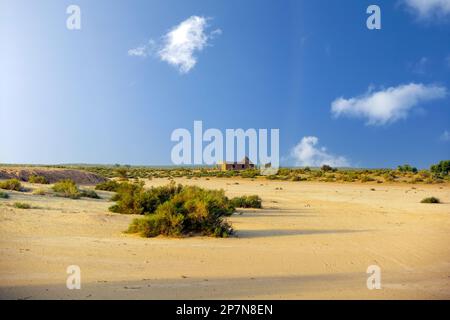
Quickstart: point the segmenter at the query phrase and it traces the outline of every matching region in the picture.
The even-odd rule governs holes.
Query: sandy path
[[[363,299],[394,298],[408,299],[423,298],[450,298],[450,187],[446,185],[416,185],[350,184],[212,179],[177,179],[183,183],[225,189],[228,195],[257,194],[262,197],[265,210],[246,210],[230,218],[237,232],[237,237],[225,239],[202,238],[170,239],[165,238],[147,239],[122,234],[134,217],[108,213],[107,208],[112,204],[107,199],[95,200],[71,200],[18,193],[13,193],[10,199],[0,201],[0,297],[17,299],[56,298],[146,298],[150,299],[179,298],[283,298],[294,299],[325,298],[329,299],[342,298]],[[70,265],[80,265],[82,274],[82,290],[66,290],[66,268]],[[366,268],[374,264],[380,266],[382,274],[382,290],[368,290]],[[41,208],[23,211],[7,205],[16,201],[25,201]],[[427,196],[436,196],[445,203],[437,205],[419,204],[420,200]],[[154,179],[146,184],[158,185],[167,183],[167,179]]]

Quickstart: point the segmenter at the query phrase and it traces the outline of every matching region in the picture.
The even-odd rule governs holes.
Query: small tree
[[[410,166],[412,165],[406,164],[404,165],[399,165],[398,167],[398,171],[403,172],[408,172],[417,173],[418,171],[419,170],[415,167]]]
[[[435,175],[437,175],[444,176],[449,175],[450,169],[450,160],[445,160],[441,161],[437,164],[433,165],[430,167],[430,171]]]
[[[324,164],[323,166],[322,164],[321,170],[325,172],[331,171],[335,171],[334,170],[330,165]]]

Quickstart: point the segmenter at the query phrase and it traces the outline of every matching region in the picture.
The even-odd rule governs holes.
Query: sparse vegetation
[[[19,180],[17,179],[8,179],[10,180],[5,180],[1,182],[0,183],[0,189],[11,190],[18,191],[22,191],[22,186]]]
[[[32,194],[35,195],[46,195],[47,193],[48,192],[44,189],[40,188],[33,190]]]
[[[0,199],[5,199],[9,198],[9,194],[5,192],[0,191]]]
[[[128,179],[128,170],[125,168],[119,168],[115,170],[118,177],[119,177],[124,180]]]
[[[239,208],[262,208],[262,201],[260,197],[256,195],[252,195],[250,196],[246,196],[236,197],[231,199],[231,203],[234,207]]]
[[[102,183],[96,185],[95,189],[98,190],[114,192],[118,192],[117,191],[120,185],[117,181],[111,180],[109,180]]]
[[[320,168],[280,168],[276,174],[268,176],[263,176],[258,169],[238,171],[224,171],[211,167],[192,167],[188,168],[178,167],[167,167],[163,168],[138,166],[82,166],[78,165],[46,166],[50,168],[83,170],[93,173],[104,178],[119,178],[119,182],[113,180],[102,183],[98,186],[97,190],[115,191],[119,184],[124,181],[139,179],[143,179],[150,180],[154,178],[174,179],[182,177],[189,179],[220,177],[224,178],[239,177],[246,179],[264,179],[286,181],[299,181],[348,182],[360,182],[362,179],[368,181],[375,181],[378,183],[388,182],[393,183],[417,183],[430,184],[450,182],[450,160],[444,160],[435,165],[431,166],[430,170],[418,170],[410,164],[401,165],[394,169],[346,169],[335,168],[325,165]]]
[[[20,202],[16,202],[12,205],[16,208],[21,209],[30,209],[32,208],[31,205],[30,205],[26,203]]]
[[[438,198],[434,197],[428,197],[426,198],[425,198],[420,202],[423,203],[436,204],[440,203],[440,200]]]
[[[363,175],[360,180],[362,182],[370,182],[375,181],[375,179],[367,175]]]
[[[41,175],[32,175],[28,178],[28,182],[36,184],[49,184],[49,182],[47,178]]]
[[[62,180],[54,184],[53,189],[58,197],[59,196],[60,196],[73,199],[78,199],[82,197],[84,197],[98,199],[100,198],[97,193],[93,190],[80,190],[74,181],[70,179],[65,179],[67,180]]]
[[[93,190],[81,190],[80,192],[80,196],[83,197],[95,199],[100,199],[100,196]]]

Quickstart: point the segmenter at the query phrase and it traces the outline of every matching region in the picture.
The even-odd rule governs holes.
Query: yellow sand
[[[409,185],[314,183],[212,178],[195,180],[177,179],[180,183],[198,185],[209,188],[223,188],[229,196],[258,193],[263,199],[264,210],[243,210],[229,218],[237,232],[237,237],[221,239],[199,237],[179,239],[158,238],[148,239],[122,234],[134,217],[109,213],[107,209],[112,203],[107,200],[111,193],[101,192],[102,200],[84,199],[78,200],[11,192],[11,199],[0,199],[0,298],[5,299],[117,299],[256,299],[309,299],[314,298],[337,299],[427,299],[450,299],[450,185]],[[66,285],[66,267],[77,264],[81,269],[82,290],[67,290]],[[381,269],[381,290],[369,290],[366,285],[367,277],[366,271],[369,265],[378,265]],[[12,208],[11,204],[17,201],[26,202],[41,208],[26,210]],[[429,196],[439,197],[443,204],[421,204],[420,200]],[[156,179],[147,182],[147,186],[166,184],[168,179]]]

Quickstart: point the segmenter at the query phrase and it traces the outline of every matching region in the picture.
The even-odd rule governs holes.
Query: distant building
[[[218,168],[223,171],[234,171],[241,170],[254,169],[255,165],[250,161],[248,157],[244,157],[240,162],[223,162],[218,164]]]

